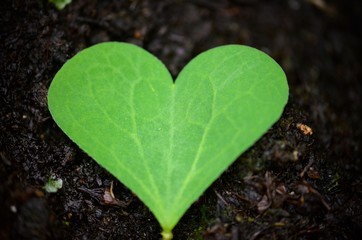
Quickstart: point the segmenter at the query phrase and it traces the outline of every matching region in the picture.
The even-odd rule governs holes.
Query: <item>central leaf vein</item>
[[[212,96],[211,109],[210,107],[211,112],[210,117],[207,122],[203,131],[201,139],[197,148],[197,152],[196,153],[190,169],[188,172],[184,182],[183,183],[179,192],[179,193],[175,199],[175,203],[176,201],[177,203],[182,196],[187,187],[188,187],[189,183],[195,175],[195,171],[196,167],[202,156],[202,154],[207,137],[208,133],[215,118],[214,113],[215,102],[216,96],[216,92],[215,88],[213,84],[209,78],[211,89],[212,87]]]

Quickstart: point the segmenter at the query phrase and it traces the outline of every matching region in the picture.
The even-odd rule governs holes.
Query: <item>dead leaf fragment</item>
[[[331,16],[333,16],[337,14],[336,8],[329,3],[328,3],[324,0],[308,0],[309,3],[313,5],[320,10]]]
[[[103,188],[89,189],[80,187],[78,189],[89,194],[92,198],[96,200],[102,205],[112,206],[117,207],[124,207],[128,206],[130,202],[124,202],[116,198],[113,193],[113,182],[110,187]]]
[[[321,178],[319,172],[315,169],[312,167],[310,167],[307,172],[307,176],[312,179],[319,179]]]
[[[305,135],[312,135],[313,133],[313,132],[312,128],[305,124],[299,123],[296,125],[299,130]]]

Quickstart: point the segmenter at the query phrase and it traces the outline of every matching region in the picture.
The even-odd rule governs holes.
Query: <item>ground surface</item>
[[[360,239],[362,227],[361,129],[358,114],[361,110],[361,6],[358,1],[288,0],[283,1],[249,0],[223,0],[217,1],[195,0],[182,1],[174,0],[159,1],[117,0],[76,0],[60,12],[45,1],[3,0],[0,7],[0,104],[1,108],[0,145],[0,239],[159,239],[160,228],[150,212],[133,194],[85,154],[61,132],[50,117],[46,102],[47,89],[54,75],[64,62],[81,49],[102,41],[126,41],[140,45],[160,58],[175,76],[189,60],[199,53],[214,46],[231,43],[251,45],[267,52],[280,63],[286,72],[290,86],[290,99],[282,118],[257,144],[238,159],[206,192],[189,210],[174,230],[175,239]],[[46,193],[43,187],[50,177],[62,178],[64,187],[56,193]],[[105,197],[112,183],[117,202],[112,205]],[[314,134],[306,132],[305,125],[310,127]]]

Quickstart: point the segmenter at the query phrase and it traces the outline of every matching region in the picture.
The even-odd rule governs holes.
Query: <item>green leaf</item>
[[[288,86],[284,72],[274,60],[262,52],[253,48],[239,45],[228,45],[215,48],[198,55],[183,69],[174,83],[170,74],[164,65],[155,57],[141,48],[125,43],[110,42],[96,45],[82,51],[65,63],[56,75],[50,87],[48,97],[51,114],[62,130],[89,155],[135,193],[148,206],[160,223],[167,236],[189,207],[226,168],[242,153],[256,142],[280,117],[288,98]]]

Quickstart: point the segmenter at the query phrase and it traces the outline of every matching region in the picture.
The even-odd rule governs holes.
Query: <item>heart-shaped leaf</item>
[[[55,121],[65,133],[87,153],[135,193],[148,206],[160,223],[164,231],[165,240],[171,235],[171,231],[188,208],[205,190],[238,156],[252,145],[279,119],[288,98],[288,87],[285,75],[279,65],[270,57],[256,49],[239,45],[228,45],[215,48],[198,55],[183,69],[174,83],[166,67],[155,57],[141,48],[125,43],[110,42],[96,45],[82,51],[63,65],[51,84],[48,97],[50,111]]]

